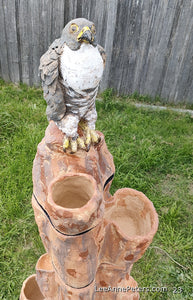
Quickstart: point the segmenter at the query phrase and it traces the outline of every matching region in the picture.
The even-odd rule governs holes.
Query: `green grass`
[[[163,105],[163,103],[166,107],[170,106],[180,108],[193,109],[193,104],[189,102],[185,103],[185,101],[179,102],[180,101],[176,102],[170,100],[170,102],[169,102],[165,99],[157,95],[158,96],[143,95],[140,94],[136,91],[128,97],[127,95],[122,95],[121,98],[125,100],[125,101],[142,103],[146,104],[144,103],[155,105],[153,104],[159,105]],[[115,93],[112,88],[108,91]]]
[[[124,97],[117,99],[110,89],[101,95],[103,100],[97,102],[98,119],[96,128],[104,133],[108,147],[114,158],[116,173],[111,189],[112,195],[118,188],[129,187],[142,191],[153,203],[159,215],[159,228],[154,238],[153,242],[144,255],[133,267],[131,274],[138,283],[139,287],[167,287],[167,292],[144,292],[140,294],[141,299],[191,299],[193,295],[192,285],[193,281],[193,217],[193,119],[188,114],[184,115],[169,111],[154,111],[143,108],[137,108]],[[46,105],[40,89],[30,88],[24,85],[17,86],[0,81],[0,154],[1,158],[0,179],[0,268],[0,299],[12,300],[18,298],[23,281],[30,275],[34,273],[37,260],[41,254],[45,251],[39,236],[31,205],[32,184],[31,171],[38,144],[43,137],[48,123],[45,115]],[[186,268],[181,267],[172,260],[160,248],[164,250],[176,261]]]

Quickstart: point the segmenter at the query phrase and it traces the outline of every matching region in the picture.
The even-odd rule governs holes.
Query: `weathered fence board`
[[[31,85],[40,85],[38,74],[39,59],[54,39],[59,37],[65,24],[72,19],[78,17],[85,17],[95,22],[98,34],[98,41],[107,51],[107,61],[101,89],[113,87],[121,94],[130,94],[136,91],[142,94],[148,94],[154,96],[159,96],[167,101],[193,103],[193,0],[65,0],[0,0],[0,76],[7,80],[15,82],[21,81]]]
[[[1,58],[0,60],[1,68],[0,72],[1,71],[0,75],[6,80],[9,80],[9,67],[8,62],[7,51],[6,40],[7,40],[6,36],[5,19],[4,15],[4,11],[3,7],[1,7],[0,12],[0,26],[1,30],[0,37],[0,50]]]
[[[16,15],[15,4],[12,0],[8,0],[6,1],[5,2],[4,9],[4,13],[6,16],[5,21],[6,35],[7,51],[8,61],[12,63],[11,64],[9,68],[9,73],[11,81],[19,81],[19,65],[18,46],[17,33],[16,26],[16,22],[15,13]]]

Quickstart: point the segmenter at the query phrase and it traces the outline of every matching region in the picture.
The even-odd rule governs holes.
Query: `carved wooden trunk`
[[[23,284],[19,300],[28,299],[49,299],[96,300],[127,299],[135,300],[140,298],[137,289],[137,284],[130,274],[133,265],[143,254],[151,242],[158,228],[158,217],[152,202],[142,193],[128,188],[120,189],[112,197],[109,191],[115,170],[113,159],[107,148],[103,135],[99,132],[102,141],[96,146],[91,146],[89,153],[79,149],[76,154],[64,153],[62,147],[63,134],[52,121],[45,132],[45,137],[39,145],[33,166],[33,182],[34,186],[32,200],[35,218],[46,253],[41,256],[36,265],[36,274],[30,276]]]

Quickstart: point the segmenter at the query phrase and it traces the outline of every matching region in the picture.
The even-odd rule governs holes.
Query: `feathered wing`
[[[106,56],[105,51],[102,46],[101,46],[97,44],[97,46],[99,53],[100,53],[103,60],[104,68],[105,66],[106,60]]]
[[[46,53],[41,57],[39,69],[42,82],[42,85],[44,94],[44,98],[47,103],[47,107],[46,112],[48,120],[53,120],[57,122],[63,118],[66,112],[66,108],[64,96],[64,92],[62,88],[61,81],[61,77],[59,69],[59,58],[62,53],[63,49],[60,45],[60,39],[56,39],[51,45]]]

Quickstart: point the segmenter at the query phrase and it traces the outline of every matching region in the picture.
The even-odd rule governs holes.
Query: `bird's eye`
[[[71,23],[70,32],[73,33],[74,33],[78,31],[79,29],[78,25],[77,25],[73,23],[72,25]]]
[[[95,25],[92,25],[91,30],[92,33],[95,34],[96,34],[96,30]]]

